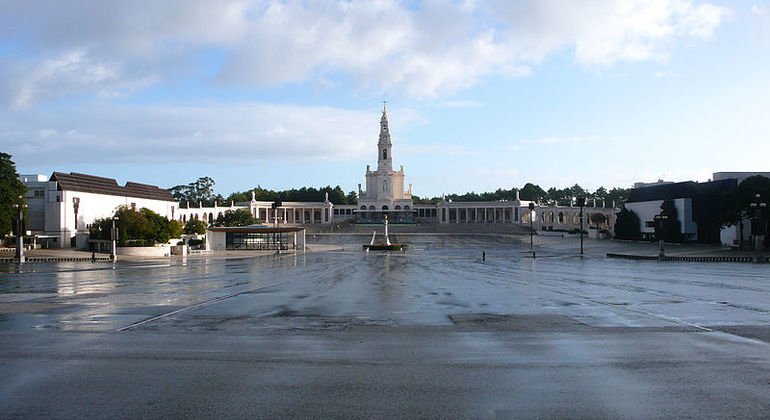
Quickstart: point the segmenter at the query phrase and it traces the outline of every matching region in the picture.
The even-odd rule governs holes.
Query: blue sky
[[[530,181],[542,186],[627,187],[636,181],[673,180],[707,180],[714,171],[767,171],[770,152],[770,1],[605,0],[374,1],[156,1],[108,2],[75,0],[64,3],[19,1],[1,2],[0,27],[0,149],[13,155],[20,173],[81,172],[168,187],[210,175],[223,195],[260,185],[275,189],[309,186],[339,185],[348,192],[357,188],[367,164],[375,164],[379,117],[383,99],[388,101],[395,165],[403,164],[415,195],[424,196],[510,188]]]

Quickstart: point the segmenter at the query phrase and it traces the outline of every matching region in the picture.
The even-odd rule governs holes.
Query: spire
[[[389,129],[389,125],[386,106],[386,101],[383,101],[383,107],[380,125],[380,131],[378,143],[378,165],[377,170],[383,172],[392,172],[392,153],[391,155],[392,144]]]

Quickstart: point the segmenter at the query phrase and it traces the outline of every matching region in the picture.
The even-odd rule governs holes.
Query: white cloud
[[[460,146],[448,144],[420,144],[418,145],[405,143],[400,145],[399,146],[399,151],[405,155],[444,155],[467,156],[475,156],[483,154],[477,150],[473,150]]]
[[[112,2],[95,7],[89,0],[74,0],[54,5],[31,2],[6,2],[0,20],[0,40],[20,47],[24,54],[3,58],[0,88],[0,103],[21,107],[67,95],[92,91],[103,96],[124,95],[151,84],[201,76],[195,66],[214,65],[196,57],[213,49],[223,54],[223,68],[210,69],[220,83],[253,86],[314,82],[321,88],[332,88],[343,80],[377,92],[401,92],[416,98],[445,96],[470,87],[488,75],[522,76],[530,73],[534,65],[557,51],[573,50],[576,62],[588,68],[607,68],[619,61],[665,60],[679,39],[710,37],[730,11],[701,0],[585,0],[461,1],[425,0],[410,4],[394,0],[324,1],[213,0],[190,2],[185,0]]]
[[[207,163],[272,161],[286,158],[295,164],[304,161],[338,161],[365,156],[378,135],[379,114],[322,107],[308,107],[242,103],[237,104],[129,106],[125,105],[105,105],[97,107],[44,111],[34,110],[20,111],[0,117],[0,149],[12,154],[17,161],[57,167],[63,162],[71,164],[103,162],[146,163],[202,162]]]
[[[761,6],[753,5],[750,10],[751,13],[757,15],[762,16],[766,16],[770,15],[770,6],[764,5],[766,6]]]
[[[668,71],[659,71],[653,73],[653,77],[656,78],[660,79],[661,78],[666,78],[675,76],[675,73]]]
[[[589,141],[597,140],[599,138],[596,136],[577,136],[573,137],[546,137],[534,139],[526,140],[521,143],[528,144],[580,144]]]
[[[477,101],[467,100],[454,100],[450,101],[444,101],[436,103],[435,106],[442,108],[475,108],[482,107],[483,103]]]

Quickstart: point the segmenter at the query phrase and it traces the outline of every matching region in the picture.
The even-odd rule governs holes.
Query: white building
[[[393,221],[414,221],[412,212],[413,204],[410,184],[408,192],[404,190],[404,180],[405,176],[403,166],[397,171],[393,170],[392,142],[389,129],[387,110],[383,107],[380,125],[380,132],[377,147],[378,162],[376,171],[371,171],[368,164],[365,175],[366,181],[366,191],[362,190],[359,183],[358,203],[359,219],[378,221],[382,219],[382,213],[387,212]]]
[[[77,243],[76,236],[87,239],[88,229],[94,220],[113,216],[117,208],[121,206],[138,209],[147,208],[169,219],[174,219],[178,206],[170,192],[157,186],[128,182],[122,187],[113,179],[77,173],[54,172],[50,178],[43,175],[21,175],[20,179],[27,189],[26,199],[29,206],[30,229],[40,245],[54,248],[75,246],[86,247],[86,240]]]
[[[190,207],[189,203],[179,208],[176,219],[184,223],[190,220],[201,220],[209,224],[213,223],[217,218],[222,216],[227,211],[234,211],[238,209],[246,209],[256,218],[265,223],[284,225],[322,224],[331,224],[334,218],[333,213],[334,205],[327,199],[323,202],[282,202],[281,207],[274,209],[272,201],[256,201],[253,191],[251,201],[247,202],[232,203],[228,206],[221,206],[217,205],[204,207],[199,203],[197,207]]]

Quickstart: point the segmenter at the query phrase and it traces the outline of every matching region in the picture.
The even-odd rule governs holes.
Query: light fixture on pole
[[[762,262],[761,257],[761,240],[765,233],[765,224],[762,215],[762,210],[768,205],[763,201],[762,203],[760,194],[755,194],[755,201],[750,204],[750,206],[754,211],[754,216],[751,222],[751,231],[755,244],[755,256],[754,261],[758,263]]]
[[[117,258],[117,242],[119,235],[118,229],[115,224],[116,221],[120,219],[117,216],[112,218],[111,239],[112,243],[111,250],[111,259],[114,263]]]
[[[659,244],[659,254],[658,258],[661,262],[665,260],[665,256],[663,232],[663,225],[668,218],[668,216],[664,214],[661,208],[661,213],[652,217],[656,223],[657,230],[656,234]]]
[[[582,256],[583,252],[583,223],[584,217],[583,212],[583,208],[585,205],[585,197],[577,197],[576,201],[579,208],[580,231],[580,253]]]
[[[21,264],[25,262],[25,257],[23,249],[23,239],[26,228],[24,221],[23,213],[23,209],[27,207],[27,205],[22,203],[23,198],[20,194],[18,197],[19,202],[12,207],[18,210],[18,217],[15,223],[15,228],[16,244],[15,257],[14,262]]]
[[[535,206],[534,202],[530,202],[528,206],[529,211],[530,229],[530,250],[534,258],[535,255],[533,247],[533,235],[534,231],[533,227],[534,211]]]

